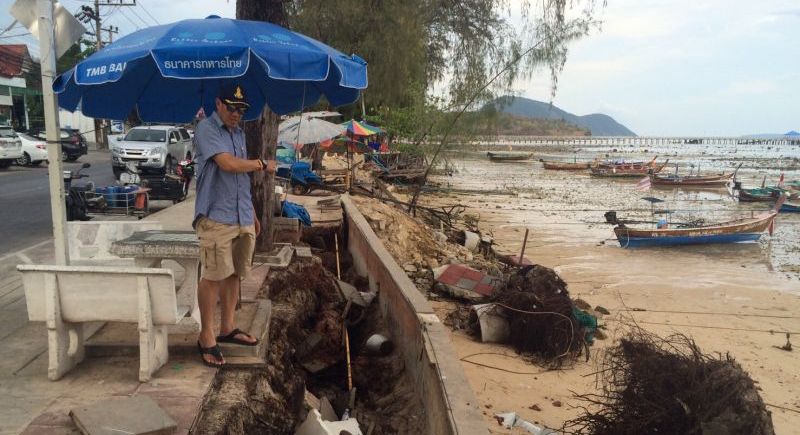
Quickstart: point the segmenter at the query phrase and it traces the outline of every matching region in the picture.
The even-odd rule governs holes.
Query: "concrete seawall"
[[[345,221],[348,249],[351,254],[358,273],[369,278],[370,286],[379,290],[380,307],[399,351],[403,353],[406,368],[414,381],[414,387],[424,404],[427,433],[441,435],[454,434],[479,434],[484,435],[488,433],[474,393],[470,388],[460,363],[455,355],[445,327],[434,313],[431,306],[387,250],[356,206],[348,196],[341,196],[346,217]]]

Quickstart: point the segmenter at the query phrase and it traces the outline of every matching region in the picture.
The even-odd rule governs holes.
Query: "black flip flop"
[[[197,343],[201,358],[202,362],[207,366],[216,368],[220,368],[224,366],[223,357],[219,347],[216,343],[213,347],[203,348],[199,341]],[[204,355],[212,355],[217,363],[210,362],[204,358]]]
[[[251,335],[235,327],[229,334],[225,335],[221,335],[216,337],[217,342],[225,343],[229,343],[241,345],[246,346],[255,346],[260,342]],[[235,337],[240,334],[242,335],[246,335],[249,337],[253,337],[256,341],[251,343]]]

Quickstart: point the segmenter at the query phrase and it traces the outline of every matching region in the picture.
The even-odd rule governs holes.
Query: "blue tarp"
[[[282,215],[289,218],[298,218],[303,225],[307,226],[311,226],[312,222],[310,216],[307,211],[302,205],[294,203],[287,201],[282,201]]]
[[[304,186],[311,185],[318,185],[324,183],[318,175],[311,171],[311,167],[309,163],[301,161],[293,163],[290,167],[282,166],[277,168],[276,175],[279,177],[290,179],[292,185],[300,184]]]

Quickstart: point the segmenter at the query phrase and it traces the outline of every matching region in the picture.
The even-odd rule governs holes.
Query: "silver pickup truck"
[[[135,162],[137,166],[144,173],[173,173],[179,161],[192,157],[192,141],[186,128],[163,125],[134,127],[123,136],[119,136],[111,143],[110,148],[112,159],[112,167],[114,174],[118,179],[128,162]]]

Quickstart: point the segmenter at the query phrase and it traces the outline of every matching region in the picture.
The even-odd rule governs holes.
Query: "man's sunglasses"
[[[239,113],[240,115],[244,115],[248,109],[247,107],[235,106],[234,106],[230,104],[226,104],[226,110],[231,113]]]

